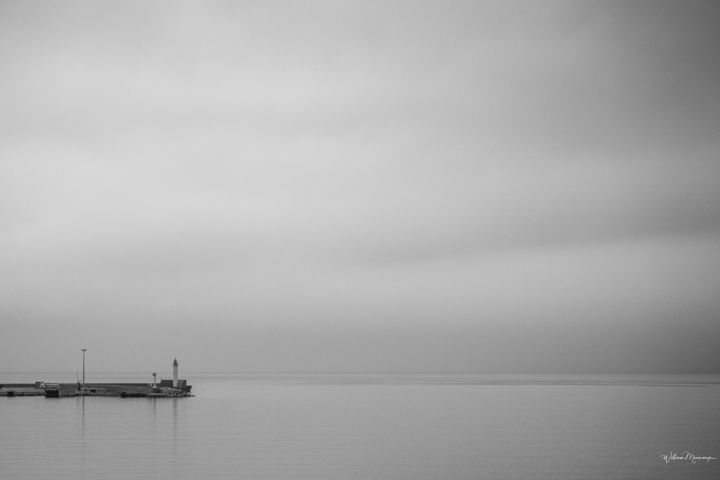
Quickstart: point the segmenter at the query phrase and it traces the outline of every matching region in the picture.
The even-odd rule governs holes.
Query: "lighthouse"
[[[175,357],[173,364],[173,384],[172,384],[174,388],[177,388],[178,384],[178,363],[176,358]]]

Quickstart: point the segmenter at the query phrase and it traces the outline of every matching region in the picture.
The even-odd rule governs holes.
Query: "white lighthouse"
[[[173,387],[177,389],[178,383],[178,363],[176,358],[175,357],[173,364]]]

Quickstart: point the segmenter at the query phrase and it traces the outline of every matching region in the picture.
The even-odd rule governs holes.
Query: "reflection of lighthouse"
[[[173,363],[173,387],[177,388],[178,384],[178,363],[176,357]]]

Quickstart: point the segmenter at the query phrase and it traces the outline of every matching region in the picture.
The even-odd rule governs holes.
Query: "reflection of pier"
[[[163,379],[158,383],[154,374],[152,383],[79,383],[57,383],[39,382],[23,384],[0,384],[0,396],[44,396],[52,398],[86,396],[109,396],[127,398],[137,397],[168,398],[191,397],[191,386],[187,384],[187,380],[178,378],[178,364],[176,359],[173,364],[173,379]]]

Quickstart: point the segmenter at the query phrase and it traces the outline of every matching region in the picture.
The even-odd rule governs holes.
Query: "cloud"
[[[313,336],[327,329],[328,363],[339,362],[343,346],[357,333],[360,347],[384,351],[397,341],[397,360],[345,362],[346,367],[408,368],[434,336],[447,330],[447,341],[434,357],[442,368],[467,368],[481,357],[453,357],[453,345],[474,329],[497,328],[494,338],[507,340],[517,333],[528,348],[532,336],[522,332],[577,323],[577,345],[589,345],[596,324],[608,324],[607,338],[620,338],[625,321],[640,330],[681,318],[699,332],[719,308],[707,286],[717,284],[717,230],[720,212],[718,121],[717,9],[707,4],[599,5],[573,2],[548,4],[323,2],[298,4],[159,3],[79,4],[3,4],[0,19],[0,59],[5,87],[0,94],[0,274],[3,327],[10,337],[24,331],[20,323],[66,325],[70,330],[97,323],[116,328],[117,338],[133,339],[143,324],[161,332],[171,321],[189,327],[200,323],[225,334],[250,327],[257,337],[281,346],[299,324]],[[519,369],[524,364],[484,359],[489,364]],[[563,344],[553,332],[545,341],[549,349]],[[333,317],[348,331],[327,327]],[[556,369],[566,360],[543,358]],[[320,368],[307,354],[307,368]],[[256,351],[257,365],[269,358]],[[591,362],[601,363],[603,346]],[[300,349],[291,362],[302,365]]]

